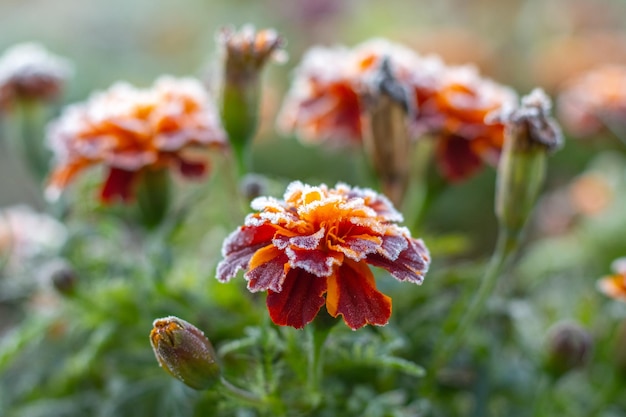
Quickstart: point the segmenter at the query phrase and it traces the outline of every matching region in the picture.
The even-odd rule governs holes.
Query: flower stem
[[[328,317],[320,315],[313,323],[306,327],[308,338],[308,370],[307,374],[308,378],[307,383],[308,393],[310,396],[310,402],[313,408],[318,407],[322,399],[321,390],[321,383],[323,371],[323,358],[322,351],[329,334],[337,320]]]
[[[458,323],[452,336],[448,343],[435,352],[434,370],[438,369],[446,363],[450,356],[459,346],[468,330],[473,326],[475,321],[483,311],[490,295],[492,294],[499,277],[505,270],[509,262],[518,249],[518,234],[512,234],[505,228],[501,228],[498,237],[495,249],[477,292],[475,294],[468,309],[464,311],[464,315]]]
[[[220,380],[222,386],[226,391],[230,395],[238,399],[253,405],[259,405],[264,403],[263,399],[257,395],[253,393],[238,387],[234,385],[222,376]]]

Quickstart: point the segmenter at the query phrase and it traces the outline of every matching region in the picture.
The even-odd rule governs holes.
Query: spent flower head
[[[82,171],[97,165],[104,165],[108,171],[107,178],[101,189],[101,201],[108,202],[118,199],[126,201],[132,200],[134,183],[147,170],[156,170],[172,167],[186,177],[198,177],[203,175],[207,168],[206,158],[199,159],[193,150],[225,145],[225,137],[215,105],[212,99],[199,81],[191,78],[174,78],[166,76],[159,78],[150,89],[138,89],[126,83],[117,83],[106,91],[94,94],[87,102],[73,105],[67,108],[59,118],[48,127],[48,139],[55,156],[54,166],[47,189],[47,195],[53,199]]]
[[[17,99],[37,99],[47,101],[52,100],[58,97],[66,80],[70,77],[73,71],[71,64],[65,59],[51,53],[38,43],[29,42],[18,44],[6,50],[0,58],[0,107],[8,106]]]
[[[331,317],[342,315],[345,323],[352,329],[357,329],[367,324],[386,325],[391,314],[391,299],[378,291],[370,265],[385,269],[398,280],[421,284],[430,262],[429,253],[422,240],[412,238],[408,229],[396,225],[402,218],[387,198],[368,189],[353,188],[341,183],[330,189],[326,185],[312,186],[296,181],[289,185],[282,200],[269,197],[259,197],[252,202],[252,207],[260,212],[248,215],[243,226],[234,231],[224,242],[222,250],[224,258],[218,265],[217,278],[224,283],[235,276],[239,269],[244,269],[250,292],[268,291],[266,302],[272,321],[277,324],[301,328],[314,319],[324,304]]]
[[[563,141],[561,129],[554,119],[550,116],[551,102],[542,90],[536,89],[521,99],[521,106],[511,111],[503,110],[489,118],[493,123],[504,123],[506,136],[502,157],[499,162],[498,171],[496,197],[496,213],[501,226],[516,236],[521,232],[535,204],[544,183],[548,154],[556,150],[561,146]]]

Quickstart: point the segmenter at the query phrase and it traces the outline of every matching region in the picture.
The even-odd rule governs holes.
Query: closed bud
[[[239,31],[235,31],[232,27],[224,28],[218,33],[217,40],[223,50],[224,58],[222,81],[222,116],[224,127],[227,133],[238,163],[239,173],[243,175],[249,168],[249,148],[254,135],[257,129],[260,97],[260,75],[263,68],[270,59],[279,60],[287,59],[283,48],[284,40],[274,29],[268,29],[257,31],[250,25],[246,25]]]
[[[398,207],[402,202],[409,182],[413,145],[409,134],[408,123],[409,117],[414,111],[414,101],[408,91],[393,75],[389,60],[385,58],[377,72],[368,84],[362,98],[365,106],[365,116],[363,120],[364,145],[370,161],[381,183],[382,191]]]
[[[593,344],[593,340],[590,334],[578,324],[569,322],[560,322],[551,328],[548,335],[547,348],[547,355],[545,365],[547,372],[555,378],[558,378],[570,371],[585,366],[589,360]]]
[[[153,322],[153,328],[150,334],[150,341],[157,360],[164,370],[190,387],[199,390],[208,389],[220,381],[220,368],[217,362],[215,352],[210,342],[201,331],[191,324],[174,316],[157,319]]]
[[[71,296],[75,293],[78,280],[77,275],[74,269],[67,265],[62,266],[57,268],[51,273],[51,281],[55,289],[60,293],[67,296]]]
[[[562,146],[562,135],[560,127],[550,116],[551,102],[542,90],[536,89],[530,94],[524,97],[520,107],[512,111],[494,116],[492,120],[504,123],[506,127],[505,132],[505,141],[498,167],[496,198],[496,214],[501,226],[515,236],[521,231],[537,199],[544,181],[548,154]]]

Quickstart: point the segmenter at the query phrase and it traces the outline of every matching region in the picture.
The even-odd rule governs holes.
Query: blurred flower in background
[[[560,117],[567,130],[572,134],[578,137],[591,136],[609,130],[620,136],[626,129],[626,66],[609,65],[596,68],[569,81],[564,87],[559,96],[559,105]]]
[[[213,101],[199,81],[190,78],[178,79],[166,76],[156,80],[152,88],[142,90],[125,83],[117,83],[107,91],[95,94],[86,102],[68,107],[57,121],[50,125],[48,135],[50,145],[55,155],[55,165],[48,184],[47,195],[54,199],[83,169],[102,164],[108,168],[107,178],[102,186],[100,195],[103,202],[130,201],[134,196],[135,183],[145,171],[175,168],[185,177],[195,178],[204,175],[207,169],[207,161],[190,154],[195,149],[205,149],[211,146],[224,147],[226,139]]]
[[[222,251],[224,258],[217,267],[217,278],[224,283],[234,277],[240,269],[246,269],[245,277],[251,292],[268,291],[267,305],[271,318],[276,324],[301,328],[313,320],[324,303],[330,316],[342,315],[345,323],[352,329],[357,329],[367,324],[386,325],[391,314],[391,299],[377,290],[373,275],[367,264],[385,269],[398,280],[421,284],[430,263],[429,253],[421,240],[412,238],[408,229],[396,225],[403,218],[385,197],[367,189],[352,188],[341,183],[331,190],[324,185],[316,187],[293,181],[288,187],[283,200],[261,197],[252,202],[252,207],[261,212],[248,215],[245,225],[234,231],[224,242]]]
[[[28,267],[35,258],[56,253],[65,244],[68,234],[66,226],[49,215],[38,213],[28,206],[19,205],[5,208],[0,211],[0,252],[2,259],[6,262],[5,267],[10,271],[18,271]]]
[[[486,123],[485,119],[491,112],[513,108],[516,104],[517,96],[513,90],[481,77],[473,66],[447,66],[436,56],[420,56],[404,46],[379,39],[375,39],[362,43],[351,50],[342,47],[328,48],[315,47],[306,53],[296,72],[292,86],[286,98],[278,119],[279,128],[285,133],[294,132],[304,142],[341,146],[349,144],[360,144],[363,137],[362,127],[363,97],[368,80],[374,76],[384,60],[388,61],[393,76],[408,90],[414,92],[416,108],[414,119],[409,120],[413,136],[431,135],[437,137],[437,159],[441,173],[450,181],[462,180],[476,172],[484,162],[496,164],[502,147],[504,127],[499,123]]]
[[[418,120],[423,117],[433,126],[430,130],[437,136],[437,160],[442,174],[451,182],[465,179],[477,172],[484,162],[497,165],[504,141],[504,124],[500,122],[489,122],[485,120],[490,114],[510,110],[516,107],[517,95],[513,90],[480,76],[475,68],[470,66],[447,68],[441,76],[434,96],[422,105],[422,110],[418,115]]]
[[[55,100],[60,94],[66,80],[71,76],[73,69],[69,61],[51,53],[38,43],[22,43],[13,46],[5,51],[0,58],[0,108],[10,107],[12,102],[18,99],[33,99],[45,101]]]
[[[616,259],[613,263],[611,267],[614,272],[614,274],[604,277],[598,281],[598,289],[607,296],[617,300],[624,301],[626,302],[626,257]]]

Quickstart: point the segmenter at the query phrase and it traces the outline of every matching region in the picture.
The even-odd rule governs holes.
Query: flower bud
[[[213,348],[210,342],[201,331],[191,324],[174,316],[170,316],[165,318],[157,319],[153,322],[153,328],[150,334],[150,341],[157,360],[164,370],[190,387],[199,390],[208,389],[220,381],[220,368]]]
[[[364,102],[366,115],[363,119],[364,124],[363,128],[365,149],[380,181],[383,192],[397,207],[401,204],[409,182],[413,145],[409,133],[407,120],[414,110],[414,104],[410,94],[398,80],[393,75],[389,60],[384,59],[380,68],[369,84],[367,90],[362,97]]]
[[[548,373],[557,378],[574,369],[583,367],[588,362],[593,345],[593,340],[590,334],[578,324],[569,322],[556,323],[549,331],[547,346],[547,355],[545,366]]]
[[[225,52],[222,85],[222,114],[223,124],[236,157],[240,174],[247,172],[249,167],[249,148],[253,137],[256,132],[258,120],[258,110],[260,98],[260,73],[269,59],[283,60],[286,56],[282,48],[284,44],[283,38],[273,29],[267,29],[256,32],[252,25],[246,25],[238,32],[231,28],[223,28],[216,39]]]
[[[536,201],[544,181],[548,153],[559,148],[562,143],[562,135],[560,127],[549,115],[552,103],[542,90],[536,89],[530,94],[522,98],[521,106],[507,114],[501,114],[491,119],[495,121],[502,121],[506,124],[504,145],[498,168],[496,196],[496,214],[501,226],[506,229],[515,237],[522,229]]]
[[[53,270],[50,277],[53,287],[60,293],[67,296],[71,296],[75,293],[77,284],[78,282],[78,278],[75,270],[68,265],[63,265]]]

